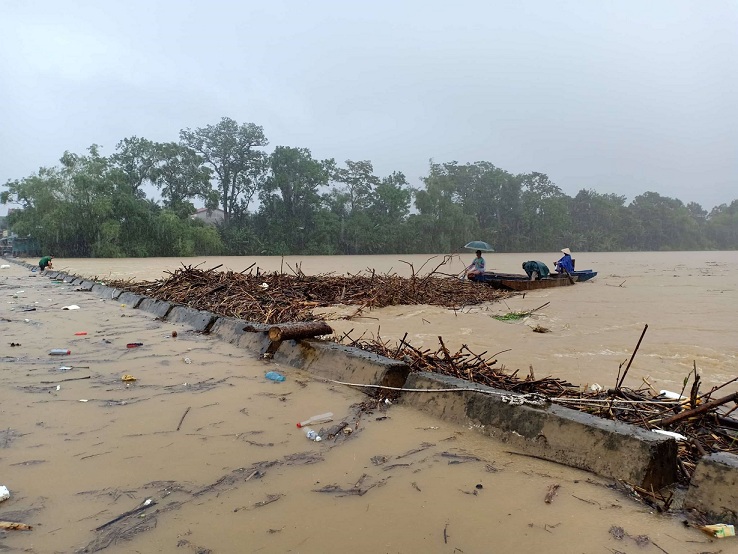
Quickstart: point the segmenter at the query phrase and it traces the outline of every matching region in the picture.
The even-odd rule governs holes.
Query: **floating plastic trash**
[[[137,379],[133,376],[129,374],[126,374],[122,376],[121,380],[125,382],[135,382]]]
[[[286,380],[285,376],[278,372],[274,371],[270,371],[265,374],[265,377],[270,380],[277,382],[282,382]]]
[[[62,306],[62,310],[78,310],[81,308],[77,305],[71,305],[63,307]]]
[[[678,433],[674,432],[657,429],[652,429],[653,432],[668,436],[673,438],[677,440],[688,440],[688,438]]]
[[[127,346],[126,344],[127,348],[134,348],[138,347],[143,346],[143,343],[141,342],[136,342],[132,343],[128,343]]]
[[[304,421],[297,423],[298,428],[306,427],[310,425],[329,422],[333,420],[333,412],[328,412],[320,415],[313,416]]]
[[[700,529],[716,538],[720,538],[731,537],[735,536],[735,529],[733,525],[724,524],[720,524],[706,525],[700,528]]]
[[[83,331],[79,331],[81,332],[74,332],[75,336],[83,336],[87,335],[87,332]]]

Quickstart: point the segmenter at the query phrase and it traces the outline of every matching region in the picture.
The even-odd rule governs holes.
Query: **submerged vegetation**
[[[181,131],[178,142],[159,143],[135,136],[121,140],[112,155],[103,156],[95,144],[83,155],[65,152],[58,167],[43,167],[31,176],[6,182],[0,201],[20,205],[2,223],[19,236],[32,238],[41,251],[68,257],[123,257],[218,255],[254,255],[385,254],[455,252],[471,238],[481,237],[494,243],[497,252],[558,250],[563,244],[580,251],[738,249],[738,200],[706,210],[699,205],[645,191],[626,205],[626,197],[583,189],[570,198],[542,172],[514,174],[485,161],[463,164],[455,162],[432,163],[418,188],[410,185],[401,170],[382,177],[375,174],[372,162],[347,160],[343,166],[332,159],[316,160],[307,148],[279,146],[267,154],[268,139],[260,126],[224,118],[218,124]],[[196,204],[205,206],[211,225],[193,216]]]

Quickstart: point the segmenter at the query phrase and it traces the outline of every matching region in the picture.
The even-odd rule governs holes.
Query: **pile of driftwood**
[[[622,421],[651,430],[668,431],[683,439],[678,440],[678,459],[681,481],[686,484],[691,478],[698,459],[709,452],[727,452],[738,453],[738,420],[729,416],[738,408],[738,392],[715,397],[715,393],[738,380],[734,379],[703,394],[698,393],[700,380],[696,367],[691,377],[693,383],[689,391],[674,393],[678,398],[667,398],[644,380],[644,385],[636,390],[621,386],[625,375],[618,375],[614,387],[606,390],[596,386],[587,390],[557,378],[549,377],[536,378],[532,367],[527,375],[519,376],[519,370],[510,372],[496,366],[496,354],[474,353],[465,346],[452,354],[439,336],[439,347],[434,351],[430,349],[419,350],[406,342],[406,335],[398,344],[378,338],[368,339],[362,337],[355,340],[346,335],[339,339],[347,344],[388,357],[403,360],[415,371],[426,371],[447,375],[502,390],[521,393],[537,393],[556,403],[604,418]],[[656,498],[654,500],[667,504],[668,499]],[[645,495],[654,493],[647,491],[638,491]]]
[[[435,305],[458,309],[508,297],[512,294],[470,282],[450,278],[434,271],[420,277],[413,271],[412,277],[406,278],[391,274],[378,274],[370,270],[362,274],[339,276],[330,274],[307,276],[297,268],[292,275],[283,273],[261,273],[252,266],[240,273],[216,271],[220,266],[206,270],[184,265],[164,280],[148,282],[115,281],[108,282],[109,286],[159,299],[182,304],[202,310],[264,324],[287,322],[311,321],[322,318],[312,313],[315,308],[343,305],[358,306],[352,317],[360,315],[364,309],[398,305]]]

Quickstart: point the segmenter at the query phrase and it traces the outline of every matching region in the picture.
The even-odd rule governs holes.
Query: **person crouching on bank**
[[[53,256],[43,256],[39,261],[39,267],[42,272],[46,269],[53,269],[53,265],[52,260],[53,260]]]

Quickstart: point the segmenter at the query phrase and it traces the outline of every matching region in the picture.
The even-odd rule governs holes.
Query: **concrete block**
[[[709,523],[725,523],[738,525],[738,455],[722,452],[710,454],[700,459],[693,474],[684,502],[684,508],[695,509],[705,514],[712,519]]]
[[[81,291],[90,292],[95,284],[95,283],[91,281],[83,280],[79,285],[79,290]]]
[[[263,354],[270,343],[267,334],[270,326],[256,323],[251,323],[240,319],[224,317],[219,317],[212,327],[210,333],[232,344],[236,344],[258,355]]]
[[[215,322],[217,318],[213,313],[198,310],[184,306],[175,306],[169,313],[167,317],[167,321],[189,325],[199,332],[208,332]]]
[[[541,408],[529,404],[513,405],[504,397],[521,396],[450,377],[431,373],[413,373],[408,378],[404,388],[413,389],[466,389],[461,391],[431,393],[427,392],[404,392],[401,401],[446,420],[472,426],[482,433],[509,442],[522,451],[539,457],[647,488],[660,488],[677,481],[676,463],[677,446],[674,439],[627,424],[603,419],[553,404]]]
[[[170,302],[154,299],[145,296],[141,303],[137,307],[138,309],[153,313],[157,317],[162,319],[166,318],[167,314],[172,310],[175,305]]]
[[[117,300],[121,303],[131,308],[137,308],[144,299],[146,297],[129,292],[123,292],[118,296]]]
[[[112,299],[112,294],[115,289],[101,284],[97,283],[93,285],[91,291],[92,293],[105,299]]]
[[[298,341],[284,341],[274,355],[274,361],[309,371],[320,376],[343,382],[379,385],[395,387],[402,387],[410,371],[409,367],[404,363],[355,348],[315,339],[306,339]],[[368,395],[376,391],[364,390]]]

